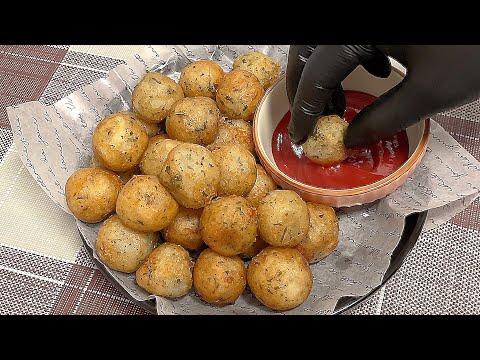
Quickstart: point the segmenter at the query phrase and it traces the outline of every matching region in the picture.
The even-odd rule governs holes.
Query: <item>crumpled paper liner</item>
[[[398,244],[403,230],[405,218],[408,214],[428,210],[428,217],[424,228],[428,230],[445,222],[465,208],[480,195],[480,164],[447,133],[432,120],[428,148],[421,164],[404,185],[385,198],[372,204],[340,209],[337,213],[339,218],[339,244],[336,250],[325,259],[311,266],[314,282],[310,296],[301,306],[283,313],[294,314],[327,314],[332,312],[339,298],[346,296],[363,296],[380,284],[389,265],[391,254]],[[46,106],[39,102],[31,102],[8,108],[7,112],[11,123],[16,144],[22,161],[41,187],[56,204],[70,214],[64,198],[64,186],[69,176],[78,168],[88,166],[91,159],[91,141],[95,125],[110,113],[130,110],[132,90],[147,71],[157,71],[177,80],[183,67],[192,60],[205,59],[215,59],[226,71],[230,70],[234,58],[240,54],[253,50],[262,52],[278,60],[284,72],[287,62],[288,46],[180,45],[176,46],[147,46],[144,51],[109,72],[108,76],[78,90],[50,106]],[[201,300],[193,290],[182,298],[174,300],[149,295],[135,283],[135,275],[108,270],[110,274],[134,298],[140,301],[155,298],[158,314],[270,314],[277,313],[260,304],[247,289],[234,304],[220,307],[210,305]],[[101,224],[87,224],[77,221],[79,229],[90,247],[94,249],[96,235]]]

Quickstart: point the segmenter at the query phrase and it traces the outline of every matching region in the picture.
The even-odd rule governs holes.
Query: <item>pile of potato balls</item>
[[[183,69],[178,83],[158,72],[147,73],[136,86],[132,95],[132,111],[112,114],[103,119],[94,129],[92,164],[72,174],[66,184],[66,201],[75,218],[88,223],[103,221],[96,240],[96,253],[103,263],[111,269],[126,273],[135,273],[137,284],[149,293],[168,298],[177,298],[186,295],[193,288],[204,301],[218,305],[234,303],[248,285],[257,299],[271,309],[280,310],[292,309],[306,300],[312,288],[312,275],[309,265],[325,257],[336,248],[338,241],[338,220],[332,207],[306,202],[295,192],[280,189],[261,165],[256,162],[251,121],[262,97],[280,73],[280,65],[266,55],[251,51],[235,59],[232,72],[225,73],[216,62],[209,60],[193,61]]]

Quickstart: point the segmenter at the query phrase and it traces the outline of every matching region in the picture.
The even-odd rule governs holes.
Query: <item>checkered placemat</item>
[[[144,310],[117,291],[92,263],[80,239],[73,219],[55,206],[35,182],[21,163],[14,145],[11,129],[5,111],[7,106],[35,100],[50,104],[77,89],[100,78],[143,46],[26,46],[0,45],[0,314],[146,314]],[[349,312],[356,314],[480,314],[480,201],[477,200],[467,209],[439,228],[422,234],[406,262],[387,284],[368,300]],[[436,120],[463,146],[476,158],[480,160],[480,100],[436,116]]]

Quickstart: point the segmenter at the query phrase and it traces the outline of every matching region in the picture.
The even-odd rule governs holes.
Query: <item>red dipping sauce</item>
[[[327,167],[314,163],[305,156],[301,145],[297,145],[291,142],[288,131],[288,124],[290,120],[290,111],[281,120],[274,132],[272,142],[272,147],[274,159],[279,169],[288,176],[302,183],[322,188],[335,189],[342,189],[353,188],[367,185],[382,179],[393,173],[408,159],[409,147],[406,131],[402,131],[392,136],[385,138],[374,144],[353,149],[351,156],[339,164]],[[377,97],[357,91],[345,91],[346,103],[346,110],[343,117],[349,123],[359,111],[374,101]]]

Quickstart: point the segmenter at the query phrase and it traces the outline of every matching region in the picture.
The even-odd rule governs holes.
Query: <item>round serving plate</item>
[[[405,224],[400,241],[392,254],[390,264],[385,274],[381,284],[364,296],[356,297],[344,297],[339,300],[333,314],[340,314],[354,307],[367,299],[373,294],[389,280],[401,266],[412,249],[416,242],[420,234],[426,219],[427,211],[412,214],[406,217]],[[93,250],[87,244],[82,234],[79,232],[80,236],[89,255],[100,271],[112,284],[119,291],[131,300],[150,313],[156,314],[156,306],[154,300],[140,301],[134,299],[128,293],[107,271],[106,266],[93,257]]]

